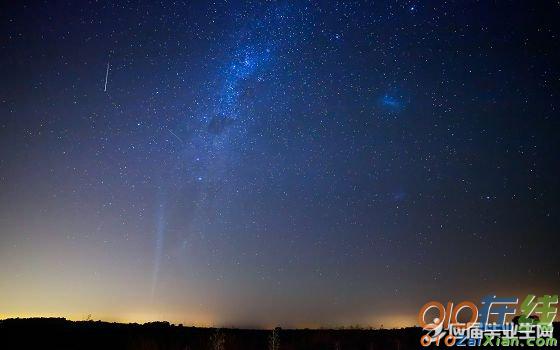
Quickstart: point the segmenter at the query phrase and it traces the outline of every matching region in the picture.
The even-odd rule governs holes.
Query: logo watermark
[[[503,347],[516,346],[557,347],[557,340],[553,335],[553,323],[557,314],[558,295],[545,295],[538,298],[534,295],[527,295],[520,304],[518,297],[511,297],[499,298],[495,295],[482,298],[479,308],[473,301],[464,301],[455,305],[451,300],[444,306],[441,302],[431,301],[425,304],[419,311],[418,318],[420,325],[425,332],[420,339],[421,345],[425,347],[432,345],[455,346],[488,346]],[[427,319],[429,314],[437,314],[429,322]],[[518,308],[521,315],[516,316]]]

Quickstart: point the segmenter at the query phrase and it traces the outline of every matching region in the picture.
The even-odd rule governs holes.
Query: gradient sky
[[[479,300],[484,295],[557,294],[560,288],[559,227],[560,6],[554,1],[499,2],[489,1],[285,2],[267,1],[211,3],[142,1],[113,4],[107,2],[9,1],[0,7],[0,317],[57,316],[124,321],[166,320],[188,324],[249,326],[413,325],[419,308],[428,300]]]

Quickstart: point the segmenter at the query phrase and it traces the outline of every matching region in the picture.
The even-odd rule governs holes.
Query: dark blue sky
[[[559,24],[560,9],[557,2],[416,1],[388,2],[174,2],[55,2],[6,2],[0,10],[0,226],[0,316],[57,315],[131,321],[158,319],[197,324],[266,325],[414,324],[417,311],[427,300],[476,300],[488,293],[519,296],[557,292],[560,282],[557,238],[560,188],[558,178],[560,63]]]

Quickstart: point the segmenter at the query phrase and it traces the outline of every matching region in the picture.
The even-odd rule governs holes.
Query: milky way
[[[186,198],[192,208],[190,214],[191,218],[186,222],[186,235],[181,236],[183,249],[189,244],[189,236],[195,232],[204,240],[207,213],[216,203],[229,201],[228,193],[222,189],[232,180],[230,177],[239,165],[235,160],[239,157],[238,153],[252,146],[246,135],[255,125],[255,119],[259,117],[250,104],[250,98],[244,94],[251,84],[275,79],[270,74],[271,66],[282,63],[279,56],[282,51],[290,50],[299,43],[295,36],[302,36],[302,26],[288,24],[295,22],[294,9],[286,6],[268,6],[254,14],[242,19],[238,29],[231,34],[232,46],[226,50],[224,56],[225,62],[219,66],[214,92],[210,94],[211,105],[195,112],[196,123],[199,127],[190,135],[186,136],[186,144],[179,135],[172,133],[181,143],[181,156],[179,160],[184,166],[179,166],[177,171],[162,177],[181,178],[179,183],[163,178],[160,187],[165,188],[165,192],[173,192],[168,189],[189,187],[190,196]],[[163,252],[162,247],[165,236],[165,211],[162,206],[169,206],[166,202],[184,203],[180,198],[164,198],[162,203],[156,207],[156,226],[153,289],[155,290]],[[297,34],[294,33],[294,27],[301,31]],[[295,13],[303,16],[304,11]]]

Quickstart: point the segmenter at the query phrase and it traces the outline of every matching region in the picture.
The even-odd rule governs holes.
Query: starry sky
[[[249,1],[201,2],[11,1],[0,8],[0,317],[57,316],[127,322],[159,320],[198,325],[313,327],[346,325],[395,326],[415,324],[418,309],[428,300],[478,300],[486,294],[515,295],[558,293],[560,286],[558,240],[559,196],[560,6],[555,1],[376,1]]]

